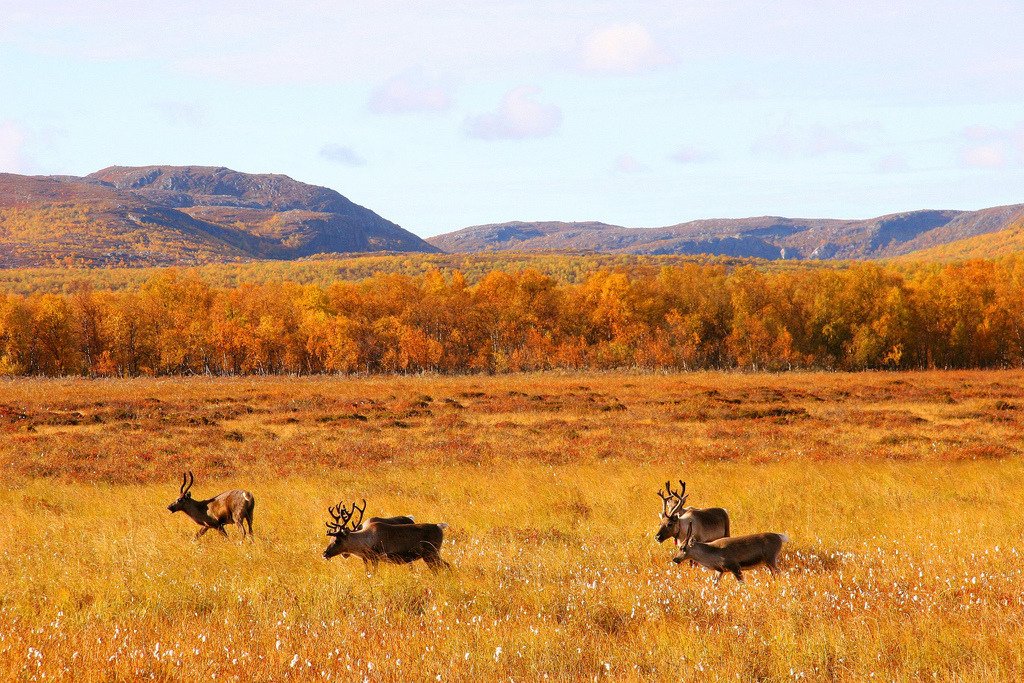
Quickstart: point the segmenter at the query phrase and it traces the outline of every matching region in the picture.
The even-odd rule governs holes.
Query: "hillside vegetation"
[[[1024,219],[1024,205],[1010,205],[973,211],[917,210],[865,219],[811,219],[770,216],[735,219],[704,219],[658,228],[631,228],[599,222],[517,221],[468,227],[424,240],[330,189],[300,182],[280,174],[248,174],[221,167],[181,166],[113,167],[83,177],[0,174],[0,268],[47,267],[131,267],[190,266],[270,260],[291,260],[326,254],[392,253],[586,253],[653,256],[664,255],[781,260],[869,260],[921,253],[924,259],[932,252],[989,257],[1015,250],[1016,240],[982,239],[957,247],[962,241],[1001,233]]]
[[[292,259],[324,252],[438,251],[417,237],[330,189],[301,183],[281,175],[239,173],[226,168],[156,166],[148,167],[112,167],[82,178],[69,176],[34,177],[0,173],[0,268],[35,266],[132,266],[191,265],[259,259]]]
[[[875,259],[913,253],[939,245],[949,244],[978,235],[1000,231],[1024,217],[1024,204],[970,211],[919,210],[859,220],[789,218],[772,216],[737,219],[705,219],[659,228],[630,228],[597,222],[510,222],[470,227],[427,239],[430,243],[448,252],[544,252],[568,250],[626,254],[706,254],[767,259]],[[979,253],[978,258],[991,255]]]
[[[595,680],[1019,680],[1024,674],[1024,594],[1021,442],[1024,374],[1000,371],[866,374],[582,373],[460,377],[280,378],[184,378],[101,381],[32,379],[6,382],[0,416],[0,505],[5,511],[0,533],[0,678],[7,680]],[[775,579],[762,569],[747,571],[744,587],[699,568],[670,564],[674,548],[654,542],[661,502],[654,493],[666,478],[686,478],[693,505],[727,507],[735,534],[770,530],[789,534]],[[322,560],[327,505],[366,498],[369,514],[403,514],[449,524],[442,553],[454,569],[434,576],[421,565],[381,568],[369,576],[357,558]],[[184,469],[195,470],[197,496],[242,486],[255,494],[254,544],[196,533],[192,521],[167,512]]]
[[[1005,229],[923,249],[903,258],[907,260],[949,261],[990,258],[995,258],[1024,252],[1024,220],[1018,220]]]
[[[66,293],[0,294],[0,373],[14,375],[250,374],[344,372],[500,372],[559,368],[764,369],[962,368],[1020,366],[1024,358],[1024,257],[946,265],[852,264],[843,269],[759,270],[750,266],[686,263],[679,265],[598,268],[581,279],[563,280],[533,269],[490,272],[471,284],[461,272],[430,270],[422,275],[380,274],[358,281],[303,285],[288,281],[215,288],[194,273],[171,270],[154,274],[138,287],[102,292],[83,282]]]
[[[516,273],[525,270],[533,270],[564,283],[578,284],[600,269],[618,269],[627,272],[655,272],[663,266],[680,266],[688,264],[715,265],[734,268],[745,265],[766,271],[818,268],[842,269],[848,265],[841,262],[792,262],[700,255],[669,255],[643,256],[616,254],[522,253],[472,254],[328,254],[291,261],[269,260],[199,266],[178,270],[217,288],[237,287],[242,284],[278,284],[286,282],[297,284],[327,286],[338,281],[357,282],[379,275],[399,275],[417,277],[436,271],[449,278],[458,271],[468,284],[475,284],[492,272]],[[38,267],[34,268],[0,269],[0,291],[19,294],[46,293],[71,293],[86,283],[94,290],[137,290],[149,280],[169,270],[161,267],[132,268]]]

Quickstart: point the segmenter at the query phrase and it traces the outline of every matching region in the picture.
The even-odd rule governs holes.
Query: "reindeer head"
[[[679,564],[690,558],[690,553],[692,549],[692,545],[691,541],[693,532],[693,523],[689,522],[687,526],[687,530],[685,538],[683,542],[679,547],[676,555],[672,559],[673,563]]]
[[[338,505],[329,507],[329,513],[334,521],[325,523],[328,529],[327,536],[332,537],[332,541],[322,554],[325,559],[329,559],[339,554],[346,558],[350,555],[347,551],[349,535],[357,529],[361,523],[366,505],[365,499],[362,500],[362,508],[358,508],[354,502],[350,511],[340,501]],[[358,519],[354,520],[352,518],[357,509],[359,513]]]
[[[663,501],[663,509],[660,515],[661,524],[656,534],[656,541],[661,543],[669,538],[678,537],[680,531],[679,526],[681,522],[680,514],[688,496],[685,492],[686,484],[680,479],[681,490],[675,493],[671,488],[670,482],[666,481],[664,494],[660,490],[656,493]]]
[[[194,482],[194,476],[190,470],[187,474],[183,472],[183,480],[181,485],[179,498],[167,508],[171,513],[186,510],[187,502],[192,500],[190,490]]]

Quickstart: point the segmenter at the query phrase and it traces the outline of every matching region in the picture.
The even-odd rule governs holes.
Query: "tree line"
[[[777,271],[694,263],[651,268],[601,267],[579,281],[567,281],[531,269],[491,272],[470,285],[461,272],[430,271],[422,275],[381,274],[356,282],[305,284],[281,282],[215,287],[187,271],[163,270],[132,290],[98,291],[83,283],[64,293],[0,294],[0,374],[118,376],[194,374],[385,373],[429,371],[447,373],[620,368],[683,369],[742,368],[776,370],[800,368],[846,369],[979,368],[1024,365],[1024,256],[991,261],[921,265],[859,263],[840,268],[800,268]]]

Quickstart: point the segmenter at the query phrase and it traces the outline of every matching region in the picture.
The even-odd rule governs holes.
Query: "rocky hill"
[[[633,228],[598,222],[509,222],[470,227],[424,240],[328,188],[302,183],[283,175],[242,173],[221,167],[179,166],[114,167],[84,177],[0,175],[0,267],[63,265],[96,266],[169,266],[272,259],[288,260],[325,254],[376,252],[594,252],[614,254],[700,254],[771,259],[870,259],[902,256],[940,259],[990,256],[1024,249],[1024,204],[972,211],[922,210],[857,220],[765,217],[697,220],[659,228]]]
[[[1008,229],[1024,220],[1024,204],[975,211],[921,210],[860,220],[784,218],[772,216],[738,219],[716,219],[700,220],[659,228],[632,228],[595,222],[513,222],[470,227],[428,239],[430,243],[446,252],[543,251],[563,251],[648,254],[707,254],[774,259],[866,259],[898,256]]]
[[[262,259],[293,259],[327,252],[438,252],[436,247],[330,189],[299,182],[283,175],[239,173],[226,168],[189,166],[152,166],[144,167],[110,167],[84,177],[0,175],[0,267],[61,264],[141,266],[182,265]]]

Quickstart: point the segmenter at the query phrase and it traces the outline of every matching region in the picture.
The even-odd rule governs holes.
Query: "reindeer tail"
[[[443,530],[448,528],[450,526],[446,523],[442,523],[444,522],[436,524],[438,527]]]

